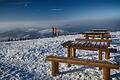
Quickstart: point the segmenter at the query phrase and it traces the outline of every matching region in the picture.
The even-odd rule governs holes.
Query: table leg
[[[77,57],[75,56],[76,54],[76,50],[77,49],[73,48],[73,58]]]
[[[110,69],[108,68],[103,68],[103,79],[106,80],[111,80],[110,77]]]
[[[57,76],[59,73],[59,63],[57,62],[52,61],[52,76]]]
[[[102,50],[98,50],[98,60],[102,60]]]
[[[72,48],[70,48],[70,57],[73,57],[72,50]]]
[[[87,33],[86,35],[86,39],[88,39],[89,38]]]
[[[106,50],[105,53],[105,59],[109,59],[110,58],[110,54],[109,50]]]
[[[98,50],[98,60],[102,60],[102,50]],[[99,68],[100,71],[102,68]]]
[[[102,33],[101,35],[101,39],[104,39],[104,35]]]
[[[67,49],[67,57],[70,57],[71,56],[70,52],[71,54],[71,48],[69,46]],[[67,67],[70,67],[72,65],[68,64]]]

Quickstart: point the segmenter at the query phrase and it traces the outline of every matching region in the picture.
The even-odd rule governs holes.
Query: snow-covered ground
[[[73,65],[69,68],[65,66],[67,65],[64,63],[60,63],[60,68],[59,66],[60,74],[61,75],[54,77],[52,77],[51,74],[51,62],[45,60],[45,57],[49,55],[66,56],[66,49],[61,46],[60,44],[68,40],[73,40],[76,38],[82,38],[84,37],[80,34],[76,35],[60,36],[59,37],[51,38],[38,39],[22,41],[6,42],[0,42],[0,80],[102,80],[102,70],[100,70],[96,67],[91,67],[79,65]],[[116,53],[112,53],[110,54],[111,58],[110,57],[109,61],[115,61],[120,63],[120,32],[113,32],[110,34],[114,37],[112,39],[113,41],[111,45],[111,47],[115,48],[119,51]],[[97,51],[78,50],[77,51],[77,57],[83,58],[96,59],[97,59],[98,53],[97,55]],[[119,80],[120,78],[120,69],[112,69],[111,72],[111,78],[114,80]]]

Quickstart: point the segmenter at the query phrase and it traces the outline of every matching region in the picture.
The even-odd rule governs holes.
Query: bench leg
[[[98,50],[98,60],[102,60],[102,50]]]
[[[89,40],[88,34],[85,35],[87,40],[88,38]]]
[[[101,34],[100,38],[103,39],[104,39],[104,34]]]
[[[71,52],[71,48],[69,46],[67,49],[67,57],[71,57],[72,53]],[[70,63],[69,65],[68,63],[67,67],[71,67]]]
[[[73,57],[72,50],[72,48],[70,48],[70,57]]]
[[[98,60],[102,60],[102,50],[98,50]],[[99,68],[99,70],[102,70],[102,68]]]
[[[106,80],[110,80],[110,69],[108,68],[103,68],[103,79]]]
[[[110,58],[110,54],[109,50],[106,50],[105,53],[105,59],[109,59]]]
[[[73,58],[77,57],[75,56],[76,54],[76,50],[77,49],[73,48]]]
[[[59,63],[57,62],[52,61],[52,76],[57,76],[59,73]]]

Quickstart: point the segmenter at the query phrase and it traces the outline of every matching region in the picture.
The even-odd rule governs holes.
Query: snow
[[[51,74],[51,62],[45,60],[45,57],[50,55],[61,56],[67,56],[67,52],[66,48],[64,48],[60,45],[66,41],[71,40],[75,40],[75,38],[82,38],[84,37],[80,34],[77,35],[59,36],[60,37],[49,38],[37,39],[22,41],[4,42],[0,42],[0,79],[3,80],[102,80],[102,70],[100,70],[96,67],[85,66],[81,65],[73,65],[69,68],[67,67],[65,63],[60,63],[59,67],[60,73],[60,75],[55,77],[52,77]],[[113,41],[111,45],[111,48],[115,48],[119,51],[116,53],[112,53],[110,54],[111,58],[109,60],[105,60],[103,55],[103,59],[106,61],[113,62],[118,62],[120,65],[120,32],[112,32],[111,35],[115,37],[112,38]],[[97,60],[98,56],[97,51],[79,50],[77,50],[77,56],[78,58],[91,59]],[[119,80],[120,78],[120,69],[111,69],[111,78],[114,80]]]

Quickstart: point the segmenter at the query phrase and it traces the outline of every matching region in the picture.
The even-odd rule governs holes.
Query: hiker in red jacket
[[[54,33],[56,36],[56,28],[54,28]]]
[[[56,36],[56,28],[54,26],[52,29],[53,33],[53,37]]]

